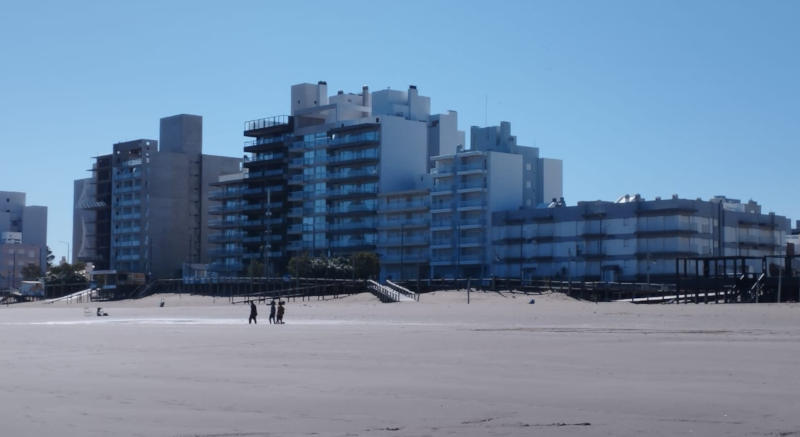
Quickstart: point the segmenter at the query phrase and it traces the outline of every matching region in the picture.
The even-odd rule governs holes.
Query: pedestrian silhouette
[[[276,323],[280,324],[284,324],[283,317],[285,312],[284,303],[285,302],[281,301],[278,306],[277,313],[277,319]]]
[[[276,323],[276,303],[274,299],[273,299],[270,305],[270,309],[269,322],[271,324]]]
[[[257,319],[256,321],[257,315],[257,309],[255,303],[251,301],[250,304],[250,316],[248,321],[248,325],[252,323],[257,324]]]

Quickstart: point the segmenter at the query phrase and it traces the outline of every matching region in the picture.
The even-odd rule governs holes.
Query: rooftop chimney
[[[362,106],[369,107],[371,106],[371,95],[369,92],[368,86],[363,84],[362,89]]]
[[[319,81],[317,88],[317,104],[321,106],[329,103],[328,99],[327,90],[327,83],[324,81]]]

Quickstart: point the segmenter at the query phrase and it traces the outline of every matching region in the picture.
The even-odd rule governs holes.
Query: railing
[[[276,116],[253,120],[245,122],[244,127],[244,131],[250,131],[258,129],[262,129],[276,126],[281,125],[285,125],[289,123],[289,115],[280,115]]]
[[[401,293],[389,287],[380,284],[372,280],[367,280],[367,288],[380,299],[384,302],[399,302],[403,297]]]
[[[328,210],[331,213],[343,213],[356,212],[371,211],[375,211],[375,207],[370,205],[364,204],[358,204],[354,205],[340,206],[333,207]]]
[[[332,231],[342,230],[357,229],[371,229],[375,228],[375,223],[371,222],[350,222],[346,223],[332,224],[327,228]]]
[[[338,163],[366,159],[377,159],[379,155],[377,150],[372,151],[360,153],[344,153],[333,155],[327,158],[329,163]]]
[[[428,207],[428,201],[413,201],[411,202],[389,202],[385,203],[380,206],[380,210],[389,212],[393,211],[397,211],[411,209],[424,209]]]
[[[412,219],[408,220],[382,220],[378,222],[378,227],[391,228],[415,227],[424,226],[428,226],[430,222],[426,219]]]
[[[261,137],[254,140],[244,142],[244,147],[259,145],[265,145],[277,143],[282,142],[288,137],[284,135],[278,135],[280,136],[268,137]]]
[[[378,187],[360,187],[362,188],[344,189],[334,189],[328,190],[327,195],[330,196],[344,196],[356,194],[374,194],[378,192]]]
[[[418,294],[389,280],[386,280],[387,285],[399,292],[414,300],[415,301],[419,301],[419,296]]]
[[[328,179],[340,179],[362,177],[367,177],[372,176],[377,177],[378,173],[377,169],[372,169],[368,170],[342,171],[332,172],[327,175]]]

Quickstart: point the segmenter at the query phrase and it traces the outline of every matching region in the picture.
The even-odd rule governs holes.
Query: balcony
[[[272,128],[274,127],[288,125],[290,120],[288,115],[279,115],[260,119],[252,120],[245,122],[244,126],[245,136],[249,133],[252,137],[255,131]]]
[[[217,190],[209,192],[209,200],[221,200],[235,198],[240,197],[242,193],[243,189],[235,189],[233,190],[230,189],[226,190]]]
[[[237,247],[235,248],[222,248],[210,250],[209,253],[211,256],[220,257],[231,257],[240,255],[244,253],[244,249],[241,247]]]
[[[379,209],[381,213],[394,212],[423,211],[428,209],[428,203],[427,199],[423,200],[407,202],[388,202],[381,204]]]
[[[340,231],[367,230],[372,230],[376,228],[375,222],[364,222],[351,222],[331,224],[328,226],[328,230],[333,232]]]
[[[136,233],[140,233],[141,231],[141,227],[137,226],[133,226],[131,227],[125,227],[113,229],[113,233],[114,235],[123,234]]]
[[[403,238],[398,237],[379,239],[378,244],[379,246],[390,247],[417,246],[423,245],[427,245],[429,240],[427,236],[407,236]]]
[[[359,179],[364,178],[378,178],[378,173],[377,169],[373,168],[372,169],[362,170],[345,170],[335,171],[328,174],[327,177],[330,180]]]
[[[328,148],[336,148],[346,146],[354,146],[358,144],[362,144],[377,143],[380,139],[379,131],[366,131],[368,132],[350,133],[338,133],[328,141]]]
[[[140,213],[130,213],[128,214],[120,214],[116,215],[113,217],[115,221],[128,220],[138,220],[142,217]]]
[[[427,218],[418,218],[420,219],[400,220],[382,220],[378,222],[377,227],[383,229],[406,229],[427,227],[430,223]]]
[[[332,155],[328,157],[328,163],[333,165],[353,162],[362,161],[377,161],[379,157],[378,149],[371,149],[366,151],[358,153],[341,153]]]
[[[141,259],[139,254],[129,254],[127,255],[121,255],[114,257],[113,257],[117,262],[124,261],[133,261]]]
[[[487,206],[487,202],[481,198],[480,200],[474,200],[464,201],[458,202],[457,207],[459,211],[463,210],[476,209],[480,210],[481,209],[485,209]]]
[[[339,205],[328,209],[328,213],[339,214],[343,214],[361,212],[373,212],[376,210],[373,206],[366,204],[351,204],[349,205]]]
[[[229,234],[219,234],[213,235],[209,237],[209,242],[214,243],[233,242],[241,240],[245,234],[241,232]]]
[[[141,245],[139,240],[130,240],[128,241],[114,242],[112,243],[112,247],[137,247]]]
[[[141,191],[142,187],[141,185],[134,185],[134,186],[115,188],[113,191],[114,194],[119,194],[135,192]]]
[[[272,178],[282,178],[284,175],[284,169],[280,168],[275,169],[263,170],[249,172],[247,176],[247,180],[265,179]]]
[[[141,205],[141,200],[139,199],[130,199],[128,200],[124,200],[117,202],[115,206],[120,207],[137,206]]]
[[[347,240],[334,240],[330,241],[330,247],[335,248],[359,248],[373,246],[376,244],[373,242],[361,239],[349,239]]]
[[[458,223],[460,227],[477,226],[484,226],[486,221],[482,218],[467,218],[465,219],[461,219]]]
[[[379,188],[375,187],[362,187],[358,188],[352,188],[354,189],[344,188],[334,189],[328,190],[327,195],[330,197],[340,197],[355,196],[372,195],[377,194]]]

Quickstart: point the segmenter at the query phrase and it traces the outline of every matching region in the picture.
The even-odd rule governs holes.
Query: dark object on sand
[[[250,303],[251,312],[250,310],[250,316],[248,320],[248,324],[254,323],[257,324],[257,319],[256,321],[257,315],[257,309],[254,302],[252,300]]]
[[[535,304],[535,299],[531,299],[529,302],[529,304]]]
[[[162,298],[160,302],[159,307],[164,307],[165,305],[165,300]]]
[[[104,316],[108,316],[108,313],[102,311],[102,307],[97,307],[97,311],[96,313],[98,317]]]
[[[285,310],[284,303],[285,302],[281,301],[278,306],[276,323],[279,324],[284,324],[283,318]]]

